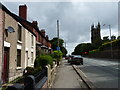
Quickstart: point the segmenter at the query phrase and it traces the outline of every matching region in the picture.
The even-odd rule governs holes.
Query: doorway
[[[8,78],[9,68],[9,48],[5,47],[4,50],[4,56],[3,69],[2,77],[3,83],[4,83],[8,82]]]

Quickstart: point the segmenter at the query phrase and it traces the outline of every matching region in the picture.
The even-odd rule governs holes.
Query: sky
[[[31,22],[34,21],[38,21],[38,25],[40,29],[45,29],[46,31],[46,35],[48,35],[50,40],[51,39],[54,37],[57,37],[57,20],[59,20],[60,31],[60,38],[62,38],[66,43],[66,47],[68,51],[68,54],[71,54],[76,46],[77,45],[81,43],[90,43],[91,41],[91,25],[93,24],[96,26],[99,21],[101,25],[101,38],[105,36],[109,36],[110,34],[109,28],[108,25],[111,25],[111,29],[112,35],[118,36],[118,2],[93,2],[95,1],[89,2],[73,2],[75,1],[67,2],[37,2],[31,1],[33,2],[2,2],[10,11],[18,15],[19,7],[19,5],[27,4],[27,20]],[[104,27],[103,24],[106,24]]]

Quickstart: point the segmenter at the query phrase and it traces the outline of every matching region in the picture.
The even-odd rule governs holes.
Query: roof
[[[34,25],[34,24],[19,16],[18,16],[15,14],[11,12],[1,3],[0,4],[1,7],[0,8],[12,17],[17,21],[25,28],[34,35],[36,36],[37,35],[33,32],[32,31],[31,29],[34,28],[42,37],[46,39],[46,41],[51,42],[47,39],[46,38],[41,32],[38,27]]]
[[[36,36],[37,35],[33,32],[31,30],[28,26],[31,26],[31,23],[24,19],[9,11],[4,5],[0,3],[1,8],[0,6],[0,8],[8,14],[17,21],[25,28],[34,35]]]

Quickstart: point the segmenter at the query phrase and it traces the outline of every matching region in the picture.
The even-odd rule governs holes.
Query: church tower
[[[100,22],[98,22],[98,24],[94,29],[94,25],[91,25],[91,43],[97,43],[101,42],[101,37],[100,30],[101,30],[100,26]]]

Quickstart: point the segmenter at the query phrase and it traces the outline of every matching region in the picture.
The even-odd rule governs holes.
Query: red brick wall
[[[19,7],[19,16],[25,19],[27,19],[27,6],[26,5],[22,5],[20,6]]]

